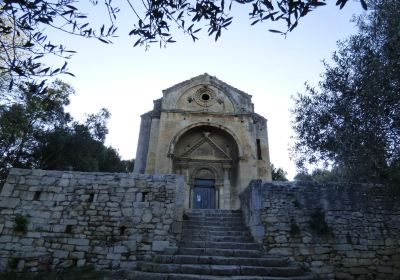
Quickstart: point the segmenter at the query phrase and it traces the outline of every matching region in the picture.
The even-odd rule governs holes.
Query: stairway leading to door
[[[244,222],[240,211],[220,210],[185,210],[182,237],[177,253],[170,255],[163,254],[155,256],[152,262],[139,262],[138,271],[134,272],[133,279],[144,280],[201,280],[205,279],[216,280],[228,279],[243,280],[276,280],[280,279],[293,280],[307,280],[314,279],[310,274],[306,273],[297,265],[289,263],[286,258],[267,256],[260,246],[254,241]]]

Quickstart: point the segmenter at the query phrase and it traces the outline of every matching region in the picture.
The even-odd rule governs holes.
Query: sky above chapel
[[[203,33],[196,43],[178,31],[174,35],[177,42],[164,48],[154,45],[147,51],[139,47],[132,47],[136,39],[128,36],[129,26],[133,23],[131,14],[122,12],[119,19],[119,37],[114,39],[114,43],[109,45],[103,44],[96,40],[90,40],[54,33],[54,38],[62,38],[62,42],[77,52],[69,62],[69,69],[76,77],[59,77],[72,84],[76,91],[76,95],[72,97],[68,110],[76,119],[83,119],[85,114],[97,112],[101,107],[106,107],[112,114],[108,124],[109,134],[105,143],[116,148],[124,159],[135,158],[140,122],[140,115],[152,109],[154,99],[162,98],[162,90],[198,75],[207,73],[251,95],[257,113],[268,119],[270,153],[272,164],[287,170],[291,179],[296,174],[295,165],[290,159],[288,149],[291,144],[290,110],[293,106],[291,96],[304,90],[304,81],[316,86],[323,71],[322,59],[329,61],[338,40],[344,39],[355,32],[355,24],[350,21],[353,14],[362,14],[360,3],[351,1],[340,11],[331,0],[328,5],[308,14],[294,31],[286,37],[268,31],[268,29],[279,29],[281,26],[269,22],[251,26],[248,17],[248,7],[236,5],[233,12],[234,21],[217,42]],[[90,14],[96,15],[94,21],[100,23],[104,21],[95,10],[89,10]]]

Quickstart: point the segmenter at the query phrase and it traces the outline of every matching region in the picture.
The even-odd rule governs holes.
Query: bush
[[[311,229],[320,235],[324,235],[330,233],[330,229],[325,219],[325,214],[323,210],[317,207],[311,215],[310,224]]]
[[[14,220],[14,226],[13,228],[14,232],[22,233],[26,233],[27,229],[28,221],[28,219],[20,214],[17,214]]]

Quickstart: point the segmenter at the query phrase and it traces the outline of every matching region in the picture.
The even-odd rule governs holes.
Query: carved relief
[[[232,160],[232,159],[223,148],[218,145],[210,136],[211,132],[203,132],[203,136],[196,141],[191,147],[187,150],[181,155],[177,154],[175,158],[181,158],[179,157],[186,158],[206,159],[213,160]]]
[[[205,107],[209,107],[215,104],[216,102],[216,96],[215,92],[208,87],[204,86],[196,91],[194,95],[194,99],[198,105]]]
[[[234,113],[234,106],[226,94],[222,92],[217,89],[207,85],[199,85],[188,90],[183,93],[178,99],[175,106],[176,109],[183,109],[189,111],[200,111],[217,112]]]
[[[213,179],[216,177],[214,173],[208,168],[202,168],[195,173],[197,174],[193,174],[197,177],[196,178],[208,179],[212,178]]]

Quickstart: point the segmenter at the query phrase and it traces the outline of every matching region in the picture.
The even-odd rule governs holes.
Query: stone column
[[[229,176],[230,165],[223,165],[224,175],[224,183],[223,188],[222,201],[223,201],[221,209],[231,209],[230,195],[231,187]]]
[[[183,175],[184,181],[184,188],[185,192],[184,207],[186,209],[188,209],[190,205],[191,195],[189,181],[189,171],[187,162],[184,162],[180,164],[180,169],[179,167],[182,177]]]

